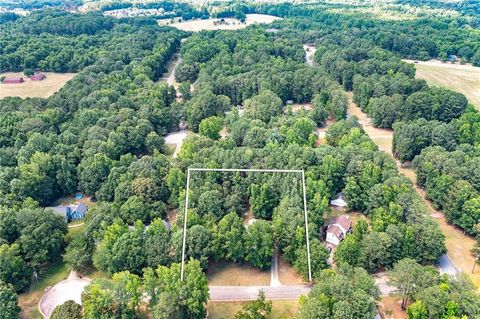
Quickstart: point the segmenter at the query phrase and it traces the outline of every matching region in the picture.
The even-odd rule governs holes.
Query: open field
[[[423,198],[431,216],[436,220],[445,236],[445,243],[448,251],[448,255],[457,268],[470,276],[475,285],[480,288],[480,267],[477,267],[473,275],[471,272],[474,262],[474,258],[470,252],[475,242],[475,240],[453,225],[448,224],[442,212],[435,210],[427,199],[424,191],[415,185],[416,179],[415,172],[410,168],[401,167],[399,160],[396,161],[399,171],[411,180],[417,193]],[[380,149],[392,155],[391,146],[392,145],[393,131],[389,130],[376,128],[369,124],[371,122],[367,115],[361,111],[361,109],[352,102],[352,94],[348,93],[350,101],[348,112],[350,116],[354,115],[358,117],[360,123],[369,136]]]
[[[171,19],[162,19],[157,21],[161,25],[168,25],[180,29],[184,31],[189,31],[196,32],[204,30],[233,30],[242,29],[249,25],[263,23],[270,23],[281,18],[275,16],[259,14],[247,14],[247,17],[245,23],[241,23],[238,19],[232,18],[225,18],[223,23],[215,23],[220,21],[220,19],[216,18],[207,19],[203,20],[192,20],[183,22],[179,22],[171,23]]]
[[[227,319],[234,318],[235,313],[237,313],[243,306],[244,302],[209,302],[207,306],[208,312],[207,319]],[[298,300],[273,300],[272,303],[272,314],[267,318],[276,319],[288,319],[292,318],[297,314],[299,306]]]
[[[238,264],[227,262],[220,262],[210,261],[207,274],[209,285],[214,286],[263,286],[270,285],[270,281],[271,277],[270,270],[263,271],[256,268],[247,263],[243,264]]]
[[[430,61],[418,61],[415,65],[417,71],[416,74],[416,78],[425,79],[429,84],[444,87],[462,93],[468,98],[469,102],[475,105],[480,110],[480,67],[475,67],[471,65],[463,65],[459,64],[443,63],[437,60],[432,60]],[[412,64],[413,60],[403,60]]]
[[[11,96],[17,96],[23,98],[31,97],[46,98],[58,91],[63,85],[74,77],[77,73],[62,73],[42,72],[46,75],[46,79],[39,81],[31,81],[30,79],[23,76],[23,73],[15,73],[9,72],[0,74],[0,76],[12,77],[16,77],[20,76],[24,77],[24,83],[14,84],[0,84],[0,98],[3,98]]]

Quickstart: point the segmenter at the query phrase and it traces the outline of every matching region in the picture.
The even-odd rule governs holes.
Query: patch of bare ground
[[[296,271],[290,263],[283,258],[283,256],[279,256],[278,266],[279,280],[282,285],[288,285],[305,284],[306,282],[302,276]]]
[[[385,319],[406,319],[407,317],[406,313],[401,308],[401,297],[397,295],[390,295],[388,296],[383,296],[378,304],[379,314]]]
[[[263,271],[247,263],[241,264],[223,261],[210,261],[207,274],[209,285],[214,286],[266,286],[270,285],[271,274],[270,273],[270,269]]]

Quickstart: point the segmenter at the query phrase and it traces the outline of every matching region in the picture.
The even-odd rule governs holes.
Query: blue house
[[[47,209],[52,209],[54,213],[65,218],[66,222],[84,219],[86,215],[88,208],[84,203],[77,203],[73,204],[67,205],[62,205],[54,207],[47,207]]]

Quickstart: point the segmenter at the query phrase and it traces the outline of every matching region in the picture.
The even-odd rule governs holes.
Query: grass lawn
[[[207,306],[208,312],[207,319],[225,319],[234,318],[234,316],[242,307],[245,302],[209,302]],[[273,300],[272,303],[272,314],[267,318],[276,319],[288,319],[292,318],[297,314],[299,306],[298,300]]]
[[[415,65],[417,71],[416,74],[416,78],[425,79],[429,84],[444,87],[462,93],[468,98],[469,102],[475,105],[480,110],[480,67],[476,67],[469,65],[462,65],[458,64],[444,63],[434,60],[429,61],[419,61]]]
[[[279,276],[279,280],[282,285],[297,284],[304,284],[307,282],[283,257],[284,256],[279,256],[278,268]]]
[[[256,268],[247,263],[243,264],[239,264],[223,261],[220,262],[210,261],[207,274],[209,285],[220,286],[255,286],[270,285],[270,281],[271,277],[270,270],[263,271]]]
[[[38,283],[30,288],[27,292],[19,294],[19,306],[23,309],[19,317],[27,319],[32,319],[43,318],[38,310],[38,304],[45,291],[46,288],[53,286],[57,283],[67,278],[70,272],[70,268],[63,262],[59,262],[48,267],[44,272],[40,273],[40,278]]]
[[[176,144],[165,144],[166,152],[167,157],[170,159],[172,159],[174,153],[176,148]]]
[[[0,98],[3,98],[11,96],[17,96],[22,98],[31,97],[47,98],[62,88],[65,83],[72,79],[77,74],[73,73],[63,73],[41,72],[46,75],[46,79],[39,81],[32,81],[21,73],[15,73],[9,72],[0,74],[0,76],[15,77],[22,76],[26,82],[17,84],[0,84]]]

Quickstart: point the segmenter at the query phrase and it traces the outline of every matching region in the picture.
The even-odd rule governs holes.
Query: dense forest
[[[0,100],[0,297],[0,305],[12,319],[18,317],[17,294],[27,290],[33,276],[62,258],[77,272],[88,275],[94,268],[105,273],[109,279],[95,279],[82,294],[82,307],[69,303],[55,309],[56,316],[92,318],[132,318],[150,315],[154,318],[205,318],[208,295],[207,268],[212,261],[226,261],[269,269],[275,249],[305,279],[309,278],[301,175],[272,173],[197,172],[191,175],[186,240],[185,282],[180,280],[186,176],[188,167],[305,169],[313,290],[300,300],[299,319],[374,318],[379,292],[370,274],[386,270],[400,291],[409,318],[475,318],[480,316],[480,300],[471,282],[464,276],[442,278],[434,267],[446,250],[444,236],[409,180],[398,172],[395,161],[370,140],[355,117],[347,117],[348,91],[353,91],[353,100],[372,118],[375,126],[394,129],[394,153],[402,162],[412,160],[419,180],[436,207],[444,209],[448,220],[474,235],[479,217],[480,191],[479,115],[463,95],[416,80],[414,66],[401,61],[401,57],[424,59],[455,54],[474,63],[480,58],[479,38],[468,31],[466,19],[436,21],[430,17],[406,23],[322,12],[315,7],[286,5],[232,8],[218,14],[223,17],[261,11],[289,18],[266,26],[253,26],[237,31],[208,31],[192,34],[159,25],[151,18],[112,19],[98,13],[74,14],[56,10],[41,10],[24,17],[7,18],[0,33],[0,69],[14,71],[29,69],[79,73],[58,92],[47,99],[10,97]],[[328,264],[329,253],[324,245],[326,218],[332,214],[329,204],[342,191],[350,209],[363,215],[333,254],[335,270]],[[67,223],[45,207],[78,191],[94,196],[99,201],[88,212],[83,233],[66,241]],[[177,129],[183,121],[191,131],[176,158],[168,157],[163,136]],[[179,51],[183,60],[174,71],[180,89],[158,82],[172,56]],[[236,318],[252,318],[255,311],[265,314],[272,309],[261,293],[257,301],[246,305]],[[315,44],[314,66],[306,65],[304,43]],[[311,110],[293,109],[293,103],[310,103]],[[325,139],[314,133],[329,122]]]

